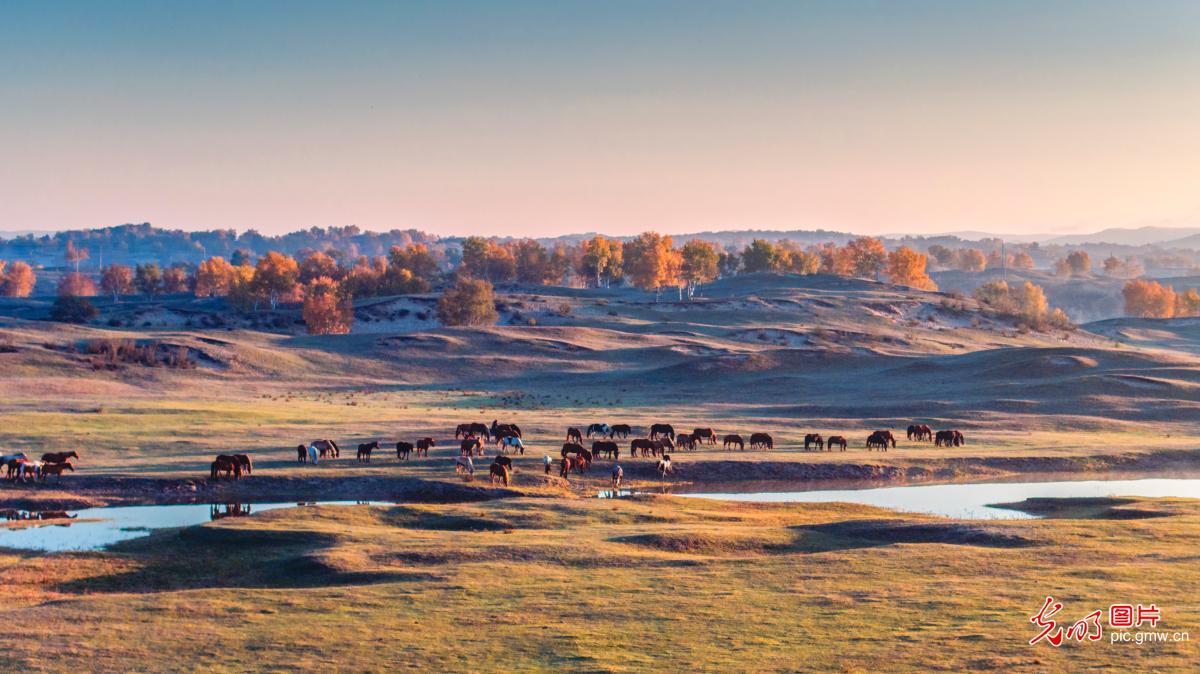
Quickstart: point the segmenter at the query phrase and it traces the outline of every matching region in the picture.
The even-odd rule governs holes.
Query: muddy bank
[[[494,488],[486,481],[466,482],[445,482],[406,477],[369,476],[337,477],[298,477],[256,475],[237,481],[212,481],[204,479],[78,476],[51,489],[17,486],[0,489],[0,507],[27,509],[54,509],[69,510],[110,505],[239,503],[302,501],[387,501],[417,503],[454,503],[478,501],[524,495],[512,489]]]

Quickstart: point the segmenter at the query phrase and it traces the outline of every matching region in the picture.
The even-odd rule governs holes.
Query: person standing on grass
[[[615,489],[620,487],[623,476],[623,469],[618,463],[614,463],[611,476],[613,489]]]
[[[544,468],[545,474],[549,475],[551,472],[551,468],[553,461],[549,455],[545,455],[544,460]]]

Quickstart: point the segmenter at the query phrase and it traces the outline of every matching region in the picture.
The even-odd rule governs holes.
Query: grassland
[[[9,634],[0,669],[25,670],[570,670],[1078,670],[1120,663],[1134,669],[1194,671],[1198,655],[1192,644],[1029,646],[1030,616],[1051,593],[1080,615],[1115,602],[1154,602],[1164,609],[1165,629],[1200,631],[1195,550],[1200,505],[1183,501],[1025,504],[1047,519],[989,523],[955,522],[840,504],[775,506],[705,502],[668,496],[611,501],[587,498],[608,481],[606,467],[567,482],[541,474],[541,456],[558,453],[567,427],[596,421],[712,427],[719,433],[767,431],[776,437],[776,452],[677,452],[677,476],[662,482],[645,459],[622,461],[631,484],[640,489],[771,479],[966,480],[1048,471],[1196,470],[1200,393],[1200,327],[1184,323],[1105,325],[1067,333],[1024,333],[964,300],[842,279],[738,278],[709,289],[702,302],[656,304],[627,290],[583,294],[568,289],[507,295],[503,326],[485,330],[400,331],[386,300],[372,304],[373,321],[350,335],[328,339],[248,330],[188,330],[169,317],[194,306],[146,308],[165,323],[132,328],[72,327],[0,317],[1,452],[80,451],[80,471],[46,488],[0,486],[0,505],[330,498],[400,500],[398,507],[304,508],[161,533],[102,552],[57,555],[0,550],[0,618]],[[464,481],[452,471],[454,425],[496,419],[521,423],[528,445],[509,491]],[[430,458],[401,463],[385,448],[370,465],[347,458],[310,467],[294,463],[296,443],[334,437],[351,456],[357,442],[425,437],[439,440]],[[192,353],[194,369],[103,366],[77,348],[86,339],[150,339]],[[888,453],[866,452],[861,441],[874,428],[902,429],[913,421],[963,429],[969,444],[945,449],[905,441]],[[234,487],[204,480],[211,455],[231,450],[253,454],[257,473]],[[803,452],[800,441],[808,430],[850,437],[849,452]]]

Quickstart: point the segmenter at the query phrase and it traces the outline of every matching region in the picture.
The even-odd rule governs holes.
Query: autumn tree
[[[1200,316],[1200,294],[1195,287],[1176,294],[1176,304],[1174,314],[1177,317],[1193,317]]]
[[[741,255],[734,250],[726,250],[720,251],[718,265],[721,276],[730,276],[738,273],[741,265]]]
[[[770,242],[763,239],[754,239],[741,253],[742,270],[746,273],[752,273],[776,271],[779,259],[779,252],[776,246]]]
[[[961,248],[954,251],[953,260],[953,264],[954,268],[966,272],[981,272],[985,270],[987,265],[987,257],[981,250],[973,248]]]
[[[316,335],[346,334],[350,332],[353,321],[353,304],[349,293],[330,277],[321,276],[310,280],[305,286],[302,313],[308,333]]]
[[[608,287],[614,279],[621,278],[623,271],[623,246],[619,240],[609,239],[598,235],[582,244],[582,254],[579,259],[577,270],[580,276],[594,280],[595,287]]]
[[[852,266],[851,272],[854,276],[873,279],[877,277],[884,267],[887,261],[887,252],[880,240],[872,237],[859,237],[849,242],[846,247]]]
[[[1122,291],[1125,303],[1125,310],[1128,315],[1149,318],[1169,318],[1173,316],[1176,308],[1176,295],[1173,288],[1169,285],[1165,286],[1156,281],[1144,280],[1131,280],[1126,283]]]
[[[298,281],[303,284],[307,284],[316,279],[323,277],[332,280],[339,276],[339,270],[337,262],[331,256],[319,251],[309,253],[298,266]]]
[[[218,256],[199,263],[195,277],[194,293],[196,297],[225,296],[229,294],[234,274],[234,267],[223,258]]]
[[[98,293],[95,285],[91,278],[86,275],[79,272],[71,272],[66,274],[60,279],[57,289],[57,294],[61,297],[93,297]]]
[[[241,311],[257,310],[261,297],[257,294],[255,283],[256,268],[249,265],[239,265],[231,267],[229,285],[227,296],[230,303],[233,307]]]
[[[395,269],[407,269],[415,279],[419,279],[427,285],[433,283],[440,275],[440,265],[438,260],[425,244],[410,244],[402,248],[394,245],[389,252],[389,266]]]
[[[817,273],[820,267],[821,259],[817,252],[813,250],[804,250],[792,241],[782,240],[777,243],[778,258],[777,267],[782,271],[805,275],[809,275]]]
[[[134,284],[138,291],[144,295],[151,296],[159,294],[162,290],[162,273],[160,268],[156,263],[137,264],[135,271]]]
[[[625,271],[631,282],[638,288],[655,291],[657,301],[662,287],[672,284],[671,268],[672,256],[672,241],[670,236],[664,236],[654,232],[646,232],[624,244],[623,250]]]
[[[22,261],[16,261],[6,267],[0,262],[0,271],[4,271],[0,276],[0,295],[8,297],[28,297],[32,292],[36,282],[34,271],[30,265]]]
[[[134,276],[132,270],[127,266],[119,264],[112,264],[102,269],[100,280],[101,289],[106,293],[112,295],[114,302],[119,300],[120,295],[128,295],[132,293]]]
[[[926,256],[906,246],[903,246],[895,251],[888,254],[886,272],[892,283],[925,290],[936,291],[937,287],[926,271],[927,260]]]
[[[820,258],[820,269],[821,273],[843,276],[849,276],[853,273],[854,263],[850,252],[847,248],[839,247],[831,243],[825,243],[815,249]]]
[[[498,314],[495,308],[495,296],[492,284],[485,280],[460,277],[456,284],[445,291],[437,303],[436,314],[441,323],[448,326],[470,326],[493,325],[498,319]]]
[[[691,298],[699,286],[716,278],[718,274],[719,255],[714,245],[706,241],[694,239],[685,244],[680,252],[681,258],[681,275],[686,284],[687,297]]]
[[[1012,266],[1014,269],[1025,270],[1032,270],[1035,265],[1033,258],[1025,250],[1021,250],[1013,255]]]
[[[271,251],[259,259],[255,266],[252,289],[256,295],[267,300],[272,310],[276,309],[282,298],[293,293],[296,289],[299,275],[299,266],[293,258],[274,251]]]
[[[1060,259],[1055,262],[1055,272],[1061,276],[1077,276],[1089,273],[1091,270],[1091,264],[1090,255],[1084,250],[1071,251],[1065,258]]]
[[[170,294],[177,294],[187,292],[189,279],[187,270],[181,266],[173,266],[164,270],[162,274],[162,287],[164,292]]]
[[[89,258],[89,252],[87,248],[77,248],[72,240],[68,240],[66,245],[65,256],[66,261],[73,266],[76,273],[80,272],[80,264]]]
[[[1015,292],[1014,301],[1018,314],[1028,322],[1035,325],[1047,314],[1048,305],[1043,288],[1026,280]]]

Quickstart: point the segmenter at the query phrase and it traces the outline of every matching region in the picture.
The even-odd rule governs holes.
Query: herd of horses
[[[75,472],[74,466],[70,459],[78,459],[80,455],[75,451],[47,453],[43,454],[40,460],[31,460],[23,453],[0,456],[0,465],[5,471],[5,478],[10,482],[15,483],[44,482],[47,476],[54,475],[59,481],[65,471]]]
[[[774,450],[774,438],[766,432],[753,432],[748,439],[739,434],[720,435],[712,427],[698,427],[689,432],[677,432],[671,424],[656,423],[649,426],[646,436],[630,439],[627,457],[658,458],[658,471],[664,476],[672,472],[670,453],[677,450],[693,451],[703,445],[716,446],[719,440],[725,450]],[[508,451],[524,455],[525,446],[521,429],[517,424],[494,421],[490,425],[478,422],[459,424],[455,430],[455,439],[459,444],[459,454],[455,461],[455,471],[474,475],[474,457],[483,457],[488,444],[499,449],[488,471],[493,483],[510,484],[513,467]],[[622,447],[616,440],[628,439],[634,432],[633,426],[625,424],[592,423],[584,428],[569,427],[559,454],[559,475],[565,479],[572,473],[585,473],[601,457],[614,462],[614,481],[620,469],[616,462],[621,459]],[[963,446],[965,436],[958,430],[933,431],[927,424],[915,424],[908,427],[907,436],[910,441],[929,441],[940,447]],[[301,464],[340,458],[340,449],[333,439],[321,439],[297,446],[297,459]],[[214,480],[219,474],[236,480],[252,469],[247,455],[222,455],[213,464],[212,473]],[[846,451],[850,443],[844,435],[823,436],[817,432],[804,435],[804,451]],[[410,456],[429,457],[429,449],[436,446],[435,438],[423,437],[414,442],[400,441],[395,443],[397,460],[408,460]],[[897,446],[896,436],[889,430],[877,430],[868,435],[865,444],[866,449],[884,451]],[[381,440],[358,444],[356,457],[359,462],[369,463],[375,451],[383,448]],[[550,472],[551,459],[547,455],[546,472]],[[592,440],[590,449],[584,445],[587,439]]]

